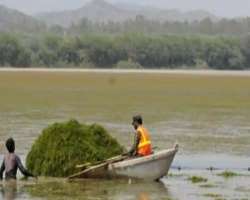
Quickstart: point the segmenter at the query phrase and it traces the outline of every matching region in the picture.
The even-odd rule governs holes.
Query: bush
[[[109,135],[107,131],[102,127],[96,124],[90,125],[79,124],[76,120],[72,120],[65,123],[56,123],[43,130],[43,132],[33,145],[31,150],[28,155],[26,161],[27,168],[33,173],[40,176],[65,177],[77,172],[75,167],[77,164],[81,164],[89,162],[91,163],[104,160],[122,153],[123,149],[115,139]]]
[[[130,60],[126,61],[121,61],[117,63],[116,68],[121,69],[142,69],[142,66],[138,63],[134,62]]]

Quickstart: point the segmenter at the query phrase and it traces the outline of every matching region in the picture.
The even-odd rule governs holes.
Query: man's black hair
[[[15,149],[15,142],[13,138],[9,138],[6,142],[6,147],[9,152],[10,153],[14,153]]]
[[[141,125],[143,124],[143,120],[141,116],[139,115],[137,115],[133,117],[133,122],[136,122]]]

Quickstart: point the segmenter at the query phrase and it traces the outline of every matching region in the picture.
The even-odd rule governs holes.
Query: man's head
[[[133,117],[133,119],[132,124],[135,129],[136,129],[143,124],[143,120],[141,116],[139,115],[137,115]]]
[[[6,142],[6,147],[9,152],[10,153],[14,153],[15,149],[15,142],[13,138],[9,138]]]

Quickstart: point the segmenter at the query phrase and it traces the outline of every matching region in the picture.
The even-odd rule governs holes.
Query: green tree
[[[241,50],[243,55],[245,59],[244,65],[249,68],[250,68],[250,35],[248,35],[244,37],[241,40]]]

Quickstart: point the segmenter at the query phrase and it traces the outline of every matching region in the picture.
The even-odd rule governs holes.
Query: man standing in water
[[[8,151],[8,152],[5,156],[0,169],[0,180],[2,180],[4,171],[5,171],[5,179],[8,180],[12,179],[16,179],[17,169],[19,169],[24,176],[29,177],[35,177],[35,176],[26,170],[22,164],[22,163],[19,157],[14,153],[15,151],[15,141],[11,138],[9,138],[6,142],[6,147]]]
[[[141,157],[146,156],[152,154],[151,140],[150,139],[149,133],[145,127],[143,125],[143,120],[141,116],[139,115],[135,116],[133,118],[132,124],[135,130],[135,141],[133,146],[129,152],[129,155],[132,156],[137,156]]]

